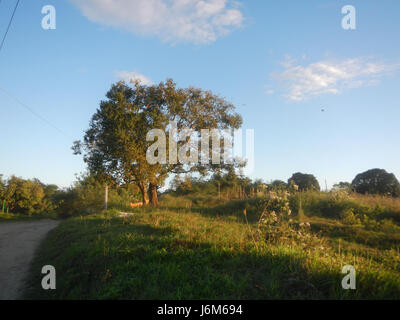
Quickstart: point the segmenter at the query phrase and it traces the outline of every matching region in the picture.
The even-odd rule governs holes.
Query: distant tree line
[[[225,173],[216,173],[207,179],[203,177],[194,177],[190,175],[176,175],[170,183],[170,189],[165,192],[169,193],[171,192],[180,195],[187,195],[192,194],[217,196],[218,198],[233,199],[241,199],[257,195],[261,195],[267,188],[267,186],[260,178],[253,181],[249,178],[237,173],[233,170],[229,170]]]
[[[294,185],[298,191],[321,191],[320,186],[318,181],[314,175],[297,172],[292,175],[286,182],[281,180],[274,180],[269,183],[264,183],[260,178],[253,181],[247,177],[236,174],[233,170],[222,175],[214,174],[207,180],[200,178],[194,178],[190,175],[182,176],[177,175],[172,181],[168,192],[173,192],[179,195],[183,195],[199,193],[206,194],[214,194],[222,195],[227,198],[237,198],[250,197],[262,193],[266,190],[287,190]],[[396,177],[392,173],[388,173],[382,169],[372,169],[365,172],[358,174],[351,183],[347,182],[340,182],[332,186],[335,191],[339,189],[362,194],[371,194],[396,197],[400,197],[400,185]]]
[[[104,203],[104,185],[102,180],[98,180],[95,175],[87,174],[78,177],[74,184],[70,188],[61,189],[53,184],[45,184],[37,179],[23,179],[15,176],[5,179],[0,174],[0,213],[4,203],[4,211],[29,215],[53,212],[65,217],[96,212],[103,209]],[[190,175],[175,175],[170,184],[170,188],[164,192],[179,195],[209,195],[227,199],[241,199],[256,196],[264,196],[268,190],[288,190],[291,186],[295,185],[299,191],[320,191],[320,186],[315,176],[298,172],[293,174],[287,181],[275,180],[267,184],[260,179],[253,180],[237,173],[232,169],[225,172],[218,172],[213,174],[208,178],[200,177],[194,177]],[[339,189],[362,194],[371,194],[395,197],[400,197],[400,183],[394,175],[382,169],[371,169],[356,176],[351,183],[347,182],[340,182],[334,185],[332,189]],[[130,203],[140,201],[142,197],[140,189],[136,185],[128,184],[111,184],[109,191],[110,207],[124,210]]]

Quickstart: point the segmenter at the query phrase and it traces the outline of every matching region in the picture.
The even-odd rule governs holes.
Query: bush
[[[96,180],[94,177],[88,176],[80,176],[74,185],[74,186],[66,190],[58,192],[55,196],[55,198],[58,204],[57,212],[59,216],[64,218],[79,215],[85,215],[100,212],[104,207],[104,201],[105,185]],[[127,186],[114,186],[109,188],[108,209],[129,210],[131,202],[139,202],[139,194]]]
[[[347,209],[343,211],[340,216],[342,223],[349,225],[357,225],[361,224],[361,220],[354,213],[352,209]]]
[[[283,243],[291,245],[300,246],[306,249],[310,249],[315,250],[320,249],[324,249],[325,244],[325,240],[318,235],[311,232],[311,225],[307,222],[300,222],[294,221],[291,217],[290,200],[289,202],[290,194],[287,192],[283,191],[278,193],[270,192],[268,198],[262,202],[263,207],[258,224],[258,231],[261,236],[260,240],[272,244],[276,244]]]
[[[0,182],[0,192],[2,203],[5,199],[5,204],[9,209],[10,212],[28,215],[32,215],[47,212],[51,212],[56,208],[52,200],[52,193],[54,190],[53,186],[47,186],[43,184],[38,180],[27,180],[13,176],[9,180]]]
[[[379,229],[384,232],[389,233],[395,233],[400,231],[400,227],[393,222],[392,220],[388,219],[382,219],[384,220],[380,221]]]

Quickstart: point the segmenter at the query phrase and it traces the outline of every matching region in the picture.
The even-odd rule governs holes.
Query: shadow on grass
[[[31,267],[31,276],[26,294],[26,299],[229,299],[307,299],[380,297],[374,293],[379,283],[372,280],[356,291],[345,291],[341,287],[340,265],[337,271],[316,269],[310,272],[305,266],[305,257],[301,257],[294,251],[281,249],[258,251],[250,247],[236,250],[218,243],[199,242],[184,236],[175,228],[163,224],[156,221],[152,224],[138,216],[126,219],[101,219],[97,218],[68,220],[64,222],[51,232],[38,251]],[[46,290],[41,289],[41,267],[50,264],[57,269],[57,290]],[[387,285],[383,297],[393,297],[398,287]]]
[[[329,225],[322,223],[318,223],[312,222],[312,230],[315,232],[320,232],[323,236],[328,237],[332,239],[343,239],[347,241],[356,243],[367,246],[371,248],[382,249],[386,249],[395,248],[400,245],[400,234],[390,233],[378,232],[367,230],[359,226],[333,225]]]
[[[252,199],[238,200],[231,200],[226,202],[226,203],[213,206],[196,206],[190,207],[176,206],[161,206],[160,208],[172,211],[181,212],[193,212],[201,214],[202,216],[214,218],[217,217],[224,217],[234,219],[240,222],[245,222],[243,211],[246,209],[247,218],[249,223],[254,223],[258,222],[262,208],[260,201],[263,198],[250,198]]]
[[[379,232],[365,229],[359,226],[314,222],[311,215],[310,218],[312,231],[332,239],[341,239],[370,247],[371,248],[384,249],[397,248],[400,244],[400,233],[395,233]],[[250,199],[246,200],[234,200],[221,205],[210,207],[194,207],[190,208],[184,207],[162,207],[165,209],[182,213],[193,212],[199,213],[203,216],[213,218],[220,217],[240,222],[247,223],[242,211],[246,208],[248,222],[251,224],[257,223],[259,219],[262,210],[258,205],[257,199]],[[293,213],[293,218],[296,219],[297,215]]]

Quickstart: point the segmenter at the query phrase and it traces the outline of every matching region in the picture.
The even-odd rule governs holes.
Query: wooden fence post
[[[104,209],[107,210],[108,206],[108,186],[106,183],[105,188],[105,192],[104,205]]]

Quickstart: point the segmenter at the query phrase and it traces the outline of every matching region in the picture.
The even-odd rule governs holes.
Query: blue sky
[[[279,1],[177,0],[123,0],[119,1],[93,0],[62,0],[30,1],[22,0],[0,55],[0,98],[1,144],[0,173],[28,178],[38,177],[42,182],[68,186],[75,178],[75,174],[86,170],[82,158],[73,155],[70,148],[73,140],[81,139],[92,115],[112,83],[124,76],[139,77],[156,83],[170,77],[183,87],[192,85],[211,90],[233,102],[244,119],[243,129],[255,129],[255,169],[251,177],[286,180],[296,171],[315,174],[322,186],[352,180],[356,174],[372,168],[383,168],[400,178],[400,129],[400,41],[400,2],[395,0],[370,1],[286,0]],[[354,5],[356,12],[356,30],[344,30],[341,25],[343,5]],[[42,30],[42,7],[50,4],[56,8],[56,30]],[[3,0],[0,6],[0,35],[4,33],[16,0]],[[48,121],[52,126],[32,114],[2,90],[11,94]]]

